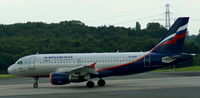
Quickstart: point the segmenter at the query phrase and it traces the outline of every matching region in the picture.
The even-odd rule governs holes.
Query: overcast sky
[[[165,25],[165,20],[164,22],[165,17],[164,12],[165,14],[165,7],[166,3],[170,3],[170,10],[172,13],[171,15],[173,20],[170,22],[173,23],[174,19],[180,16],[188,16],[191,18],[189,24],[189,30],[190,34],[199,34],[200,24],[200,0],[0,0],[0,24],[4,24],[23,23],[29,21],[34,22],[43,21],[41,22],[53,23],[51,22],[57,23],[61,21],[68,20],[79,20],[90,26],[113,25],[117,26],[134,27],[137,20],[142,26],[142,28],[145,28],[148,22],[159,22],[163,25]]]

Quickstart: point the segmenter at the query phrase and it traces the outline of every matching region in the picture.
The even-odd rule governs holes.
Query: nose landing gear
[[[38,83],[39,77],[34,77],[35,82],[34,82],[33,86],[34,88],[38,88]]]

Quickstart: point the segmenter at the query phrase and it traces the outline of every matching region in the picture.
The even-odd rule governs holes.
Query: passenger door
[[[35,68],[35,56],[31,56],[29,59],[29,69],[30,69],[34,70]]]

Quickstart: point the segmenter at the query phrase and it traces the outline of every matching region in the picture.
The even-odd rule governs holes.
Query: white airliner
[[[99,81],[97,82],[98,86],[105,86],[105,82],[102,78],[104,77],[113,76],[127,75],[145,72],[160,68],[166,66],[189,59],[190,59],[194,56],[191,54],[182,53],[182,48],[184,41],[185,37],[187,34],[187,26],[189,18],[187,17],[179,17],[167,33],[166,37],[157,45],[149,51],[145,52],[126,52],[104,53],[83,53],[61,54],[38,54],[26,56],[21,58],[14,64],[8,68],[8,72],[15,75],[19,76],[30,77],[34,77],[35,81],[33,85],[34,89],[38,87],[38,81],[39,77],[49,77],[52,84],[57,85],[62,85],[67,84],[73,82],[82,82],[87,81],[86,86],[90,88],[94,86],[94,82],[90,80],[94,78],[99,78]]]

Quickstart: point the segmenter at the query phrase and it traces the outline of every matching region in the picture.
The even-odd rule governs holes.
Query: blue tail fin
[[[178,18],[168,31],[166,36],[159,44],[154,47],[151,51],[155,53],[181,53],[182,51],[183,45],[185,38],[187,35],[187,26],[189,19],[189,17],[182,17]]]

